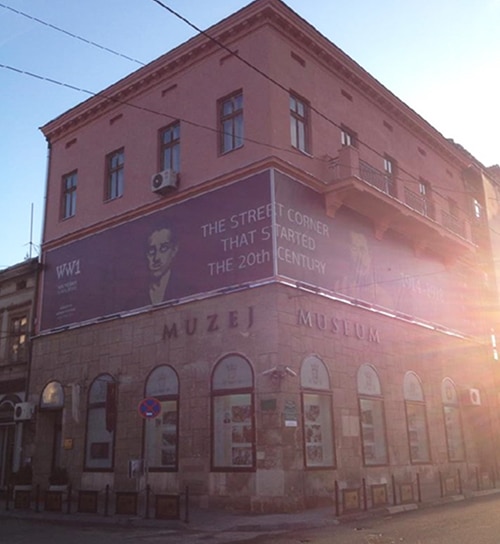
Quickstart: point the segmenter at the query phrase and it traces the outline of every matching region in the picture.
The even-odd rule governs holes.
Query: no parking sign
[[[161,410],[161,404],[157,399],[152,397],[147,397],[149,398],[145,398],[139,403],[138,408],[139,415],[145,419],[154,419],[160,414]]]

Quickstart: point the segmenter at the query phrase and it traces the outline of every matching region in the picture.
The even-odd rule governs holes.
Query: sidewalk
[[[170,530],[181,532],[217,533],[232,532],[270,533],[338,525],[340,520],[335,517],[334,509],[329,507],[307,510],[301,512],[268,514],[253,514],[239,513],[222,510],[210,510],[190,507],[189,521],[181,520],[146,519],[142,516],[112,515],[94,514],[55,512],[42,511],[37,512],[33,509],[14,509],[11,500],[8,511],[4,500],[0,500],[0,518],[23,519],[49,523],[82,525],[89,526],[114,526]]]
[[[430,508],[452,502],[468,500],[487,495],[500,493],[500,488],[486,492],[477,492],[469,499],[465,499],[463,495],[450,496],[430,503],[418,504],[414,503],[359,511],[336,518],[334,507],[326,507],[291,513],[261,514],[239,513],[222,510],[209,510],[191,506],[189,514],[189,521],[182,520],[172,520],[146,519],[140,516],[113,515],[55,512],[14,509],[11,500],[9,510],[6,510],[5,500],[0,500],[0,518],[30,519],[40,522],[94,526],[109,526],[167,530],[181,533],[217,533],[240,532],[269,534],[281,532],[333,526],[367,518],[389,516],[412,510]]]

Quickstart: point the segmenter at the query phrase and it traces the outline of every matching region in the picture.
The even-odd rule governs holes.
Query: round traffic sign
[[[161,404],[157,399],[152,397],[148,397],[143,399],[138,406],[138,411],[141,416],[146,419],[151,419],[155,418],[160,414],[161,410]]]

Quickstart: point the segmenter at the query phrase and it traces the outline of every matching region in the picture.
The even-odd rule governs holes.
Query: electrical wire
[[[250,68],[288,94],[289,90],[285,86],[245,59],[205,31],[204,31],[160,0],[152,0],[158,5],[216,44]],[[43,20],[0,3],[0,6],[13,12],[86,43],[144,66],[142,62],[104,46],[56,26]],[[223,131],[186,119],[179,118],[173,115],[143,107],[104,94],[105,97],[121,104],[126,105],[151,113],[163,116],[172,120],[176,119],[196,127],[205,129],[224,135]],[[0,67],[7,69],[80,92],[86,93],[91,96],[103,95],[103,93],[97,93],[47,77],[6,65],[0,65]],[[301,155],[300,151],[291,148],[278,146],[246,137],[242,137],[245,141],[277,150],[289,152]],[[406,178],[399,175],[393,178],[402,183],[412,183],[421,184],[421,179],[417,180],[414,175],[403,169],[398,164],[398,170],[403,172],[410,177]],[[437,186],[433,184],[432,189],[434,195],[446,200],[436,189],[453,192],[453,194],[472,194],[468,191],[457,191],[449,187]],[[310,110],[337,128],[342,130],[342,126],[337,123],[313,106],[309,105]],[[357,142],[362,145],[381,158],[386,157],[358,137]],[[466,217],[470,215],[464,210],[459,208]],[[317,158],[322,161],[327,159]]]
[[[226,46],[221,42],[164,3],[160,0],[152,0],[157,4],[164,9],[168,11],[196,31],[215,43],[249,67],[281,89],[288,93],[289,91],[286,87],[279,82]],[[132,57],[123,54],[117,51],[54,25],[36,17],[1,3],[0,6],[17,14],[39,23],[59,32],[110,53],[144,66],[144,63]],[[471,194],[467,191],[457,191],[448,187],[433,184],[432,187],[434,193],[444,199],[446,198],[435,190],[451,191],[455,194]],[[309,109],[337,128],[342,130],[342,126],[337,123],[313,106],[309,105]],[[399,169],[410,177],[406,179],[399,175],[395,178],[403,183],[421,183],[411,173],[407,172],[399,166]],[[385,156],[361,140],[357,139],[356,141],[383,159]],[[251,141],[277,149],[285,151],[294,151],[284,147],[274,146],[246,138],[247,141]],[[468,213],[464,210],[460,210],[465,214]],[[50,82],[50,77],[45,79]]]
[[[290,90],[281,83],[254,65],[243,57],[236,51],[234,51],[224,44],[196,25],[160,0],[151,0],[155,3],[185,23],[193,29],[211,41],[234,57],[261,76],[282,90],[289,94]],[[445,191],[454,194],[462,194],[471,195],[470,191],[458,191],[453,188],[431,184],[432,192],[446,201],[448,198],[440,194],[438,190]],[[308,106],[309,110],[317,115],[324,120],[338,129],[343,131],[343,126],[332,119],[309,103]],[[418,186],[422,183],[422,179],[417,179],[412,173],[402,168],[398,164],[398,170],[403,172],[409,177],[405,179],[398,175],[394,178],[404,183],[414,183]],[[376,155],[383,159],[387,157],[362,140],[357,139],[357,142]],[[466,217],[470,217],[468,211],[457,205],[457,209]]]
[[[238,52],[231,49],[219,40],[215,38],[170,7],[160,0],[151,0],[155,3],[179,19],[224,50],[261,76],[288,94],[290,93],[290,89],[241,56]],[[312,104],[308,104],[308,109],[338,129],[342,131],[344,127],[313,106]],[[387,157],[361,139],[356,141],[384,160]],[[401,169],[413,182],[420,183],[420,179],[418,179],[412,174],[403,169]],[[443,187],[444,190],[457,192],[448,187]]]
[[[194,127],[203,129],[219,134],[217,135],[231,134],[210,126],[199,123],[195,121],[135,104],[129,101],[120,99],[113,95],[107,95],[104,91],[96,92],[48,77],[40,75],[30,71],[25,70],[1,63],[0,68],[6,69],[14,72],[23,75],[86,94],[92,97],[101,96],[118,104],[127,106],[152,114],[161,116],[173,121],[180,121]],[[241,138],[247,142],[277,150],[284,151],[297,155],[303,155],[300,151],[293,149],[282,147],[244,136]]]
[[[127,106],[152,114],[164,117],[171,121],[177,120],[197,128],[208,130],[219,135],[225,134],[224,132],[216,128],[170,114],[135,104],[125,100],[120,99],[113,95],[108,95],[104,92],[96,92],[51,78],[37,74],[33,72],[17,68],[6,64],[0,63],[0,68],[6,69],[22,75],[27,76],[56,85],[86,94],[92,97],[99,95],[118,104]],[[243,139],[247,142],[273,149],[301,156],[303,154],[294,148],[286,147],[282,147],[244,136]],[[500,236],[500,233],[488,226],[489,231]],[[318,159],[330,163],[330,159]],[[467,216],[465,212],[461,210],[463,214]],[[383,176],[383,172],[378,172]],[[398,176],[396,179],[401,180]]]
[[[133,62],[145,67],[146,64],[134,58],[121,53],[76,34],[61,28],[55,25],[16,9],[10,6],[0,3],[0,7],[36,22],[73,38],[117,56]]]

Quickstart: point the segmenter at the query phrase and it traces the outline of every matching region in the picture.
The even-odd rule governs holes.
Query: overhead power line
[[[266,79],[288,94],[289,89],[221,42],[177,12],[160,0],[152,0],[157,4],[201,34]],[[13,12],[44,25],[59,32],[110,53],[116,55],[144,66],[142,62],[66,30],[21,11],[15,9],[0,2],[0,6]],[[0,65],[2,67],[35,78],[93,96],[99,95],[103,96],[103,92],[97,93],[35,73],[19,69],[6,65]],[[193,126],[222,134],[221,130],[172,115],[135,105],[135,104],[108,96],[107,98],[111,99],[118,103],[172,119],[177,119]],[[292,148],[279,146],[246,137],[242,137],[246,141],[274,149],[300,155],[299,151]],[[398,171],[405,173],[405,178],[399,174],[394,177],[402,182],[418,184],[422,181],[398,165]],[[343,127],[309,103],[309,109],[341,131]],[[451,188],[432,184],[432,188],[435,194],[445,200],[444,196],[439,194],[439,190],[455,193],[471,194],[467,191],[458,191]],[[384,160],[385,156],[361,139],[357,138],[357,143],[365,147]],[[462,209],[461,212],[467,215],[466,211]],[[324,161],[323,157],[316,159]]]
[[[214,127],[202,124],[188,119],[135,104],[126,100],[122,100],[113,95],[109,95],[104,92],[96,92],[51,78],[37,74],[33,72],[21,69],[8,65],[0,63],[0,68],[6,69],[22,75],[43,81],[66,88],[89,95],[93,97],[100,96],[118,104],[123,105],[152,114],[161,116],[173,121],[180,121],[189,125],[216,133],[220,135],[226,134],[225,132]],[[300,155],[301,153],[294,149],[282,147],[244,136],[243,140],[247,142],[290,153]]]
[[[157,4],[185,23],[197,32],[201,34],[232,55],[249,67],[281,89],[288,93],[288,89],[278,81],[271,77],[221,42],[183,16],[160,0],[152,0]],[[66,35],[107,52],[136,63],[142,66],[146,66],[143,62],[105,46],[57,26],[27,13],[11,7],[0,2],[1,7],[26,18],[34,21]],[[337,123],[321,112],[313,106],[309,104],[309,109],[337,128],[342,130],[342,126]],[[32,73],[26,72],[26,74],[77,90],[86,91],[61,82],[57,82]],[[401,181],[416,183],[420,182],[410,173],[399,167],[400,170],[410,177],[406,179],[398,175],[397,178]],[[357,142],[382,158],[386,158],[382,154],[358,138]],[[433,184],[432,186],[434,190],[441,189],[439,190],[450,191],[450,187],[443,187]],[[261,145],[268,145],[273,148],[294,152],[293,150],[287,149],[277,146],[261,143]],[[455,193],[470,194],[466,191],[452,191]],[[243,139],[250,141],[247,137]],[[253,143],[258,143],[255,139]]]
[[[53,24],[4,4],[0,2],[0,7],[43,25],[66,35],[70,37],[81,41],[87,44],[128,60],[143,66],[146,64],[134,58],[121,53],[76,34],[61,28]]]
[[[241,56],[238,52],[231,49],[219,40],[211,35],[206,31],[200,28],[196,25],[160,0],[151,0],[155,3],[179,19],[224,50],[264,78],[288,94],[290,93],[290,89]],[[324,120],[341,131],[343,127],[311,104],[307,104],[309,109]],[[358,138],[357,142],[384,160],[385,156],[369,144]],[[419,184],[421,180],[417,178],[411,173],[402,168],[398,164],[398,168],[408,176],[408,181]],[[457,193],[457,191],[449,187],[440,187],[442,190],[450,192]],[[434,189],[439,187],[433,184]],[[440,195],[443,199],[446,197]],[[463,214],[466,211],[462,210]]]

